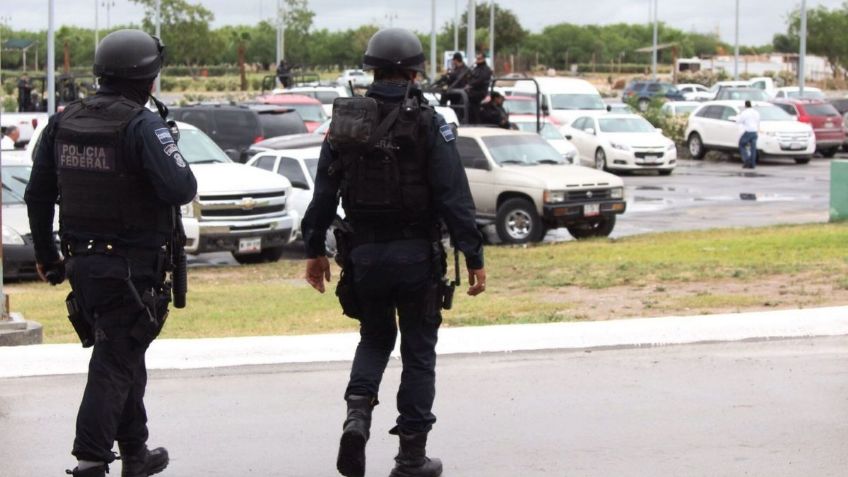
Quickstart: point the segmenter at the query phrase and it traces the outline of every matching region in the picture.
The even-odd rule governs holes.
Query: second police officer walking
[[[78,466],[68,473],[76,477],[104,477],[115,457],[112,451],[115,440],[121,453],[123,477],[142,477],[163,471],[170,461],[165,448],[148,449],[147,417],[144,402],[147,374],[144,355],[151,341],[159,334],[167,315],[170,290],[164,279],[168,262],[164,249],[179,247],[179,218],[174,208],[191,201],[196,196],[196,180],[178,148],[175,138],[164,119],[146,108],[153,82],[164,62],[164,47],[159,40],[140,30],[120,30],[107,35],[96,49],[94,71],[102,87],[94,96],[69,104],[62,112],[52,116],[36,148],[30,181],[25,194],[39,274],[56,285],[67,275],[73,292],[68,299],[69,313],[84,346],[93,346],[87,382],[79,409],[72,453],[78,460]],[[63,262],[54,243],[52,226],[58,198]]]
[[[450,300],[451,287],[445,283],[445,255],[441,245],[440,220],[445,223],[456,247],[464,253],[470,281],[469,295],[476,296],[485,290],[482,237],[475,223],[475,211],[468,182],[456,149],[454,131],[426,102],[414,81],[424,66],[424,54],[418,37],[405,29],[391,28],[378,31],[370,40],[362,63],[374,73],[375,81],[364,97],[337,99],[327,141],[323,145],[319,161],[314,195],[301,226],[308,253],[306,280],[322,294],[331,276],[325,248],[325,233],[335,218],[339,196],[346,214],[338,246],[344,268],[336,290],[345,314],[360,320],[360,338],[345,395],[347,410],[337,461],[338,472],[348,477],[362,477],[365,472],[365,445],[369,438],[372,410],[377,403],[380,383],[400,330],[403,371],[397,396],[398,424],[389,432],[399,437],[399,450],[391,477],[437,477],[443,472],[440,460],[426,457],[426,439],[436,419],[432,412],[435,390],[436,341],[444,302]]]

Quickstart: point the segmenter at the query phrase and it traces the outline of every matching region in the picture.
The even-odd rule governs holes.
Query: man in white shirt
[[[8,150],[15,149],[15,145],[20,136],[20,132],[16,126],[8,126],[3,133],[2,138],[0,141],[0,149],[4,150]]]
[[[739,147],[744,169],[753,169],[756,167],[757,153],[757,144],[758,132],[760,121],[760,115],[758,111],[753,108],[750,101],[745,101],[745,109],[737,116],[736,121],[743,129],[743,133],[739,141]]]

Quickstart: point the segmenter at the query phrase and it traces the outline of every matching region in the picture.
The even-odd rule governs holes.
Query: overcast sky
[[[498,4],[515,12],[526,29],[539,32],[544,26],[564,22],[583,24],[635,23],[648,21],[650,0],[592,0],[588,8],[586,0],[497,0]],[[384,26],[391,24],[424,32],[430,30],[430,2],[426,0],[359,0],[309,0],[310,7],[316,12],[315,26],[319,28],[342,29],[369,23]],[[659,0],[659,20],[679,29],[702,32],[719,32],[724,40],[733,42],[735,0]],[[785,20],[787,12],[801,3],[797,0],[740,0],[741,17],[740,40],[742,44],[758,45],[770,42],[774,33],[786,31]],[[107,21],[106,3],[114,3],[109,14],[112,25],[133,22],[140,23],[143,13],[139,6],[126,0],[55,0],[57,25],[94,26],[95,4],[100,5],[100,26],[105,28]],[[277,0],[195,0],[215,13],[215,25],[232,24],[250,24],[272,17]],[[48,0],[3,0],[0,16],[14,28],[35,29],[46,28]],[[437,0],[437,23],[439,27],[453,16],[455,1],[462,7],[468,3],[463,0]],[[809,7],[821,5],[831,8],[840,6],[843,0],[808,0]],[[478,26],[489,21],[478,18]]]

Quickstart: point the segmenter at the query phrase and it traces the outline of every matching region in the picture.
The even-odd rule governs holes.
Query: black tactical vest
[[[96,95],[70,104],[64,110],[55,135],[55,157],[60,196],[60,222],[63,233],[67,232],[92,236],[119,237],[139,231],[169,233],[171,229],[171,209],[156,196],[152,185],[142,170],[141,161],[127,156],[130,152],[126,145],[127,124],[145,108],[120,96]]]
[[[417,101],[412,102],[394,103],[359,97],[337,99],[328,138],[338,158],[330,173],[342,173],[341,197],[347,219],[356,231],[373,231],[379,239],[419,238],[431,236],[435,223],[428,177],[428,138],[432,132],[434,109]]]

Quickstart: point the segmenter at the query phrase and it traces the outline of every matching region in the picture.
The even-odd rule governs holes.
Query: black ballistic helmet
[[[387,28],[379,31],[373,35],[369,41],[363,60],[363,66],[365,70],[384,69],[398,69],[411,70],[424,73],[425,58],[420,40],[416,35],[406,29],[398,28]]]
[[[157,76],[164,62],[165,48],[159,39],[143,31],[134,29],[123,29],[111,33],[104,37],[98,46],[95,55],[95,60],[93,69],[95,76],[137,80],[153,79]]]

